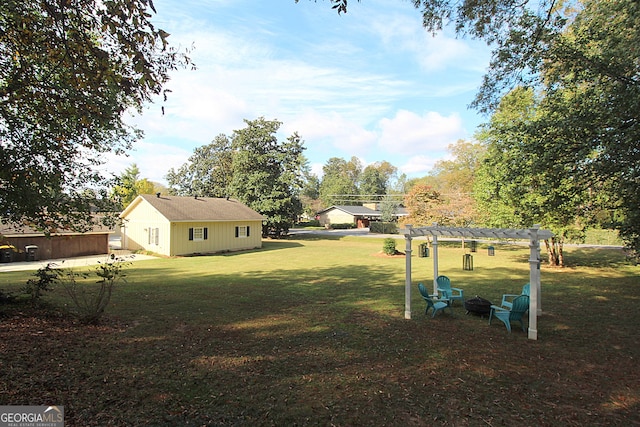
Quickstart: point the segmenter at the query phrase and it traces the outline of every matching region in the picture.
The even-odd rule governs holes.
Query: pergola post
[[[540,310],[541,312],[540,299],[541,290],[540,283],[540,261],[539,254],[538,225],[534,225],[534,227],[530,229],[530,256],[529,260],[530,268],[530,297],[528,338],[530,339],[537,340],[537,318]]]
[[[434,273],[433,284],[433,295],[437,295],[438,294],[437,287],[437,278],[439,274],[438,271],[438,237],[437,235],[433,235],[433,241],[432,245],[433,253],[433,269]]]
[[[405,271],[405,319],[411,319],[411,283],[412,279],[411,274],[412,267],[411,266],[411,256],[412,250],[411,248],[412,244],[411,229],[412,225],[406,225],[408,232],[405,236],[405,244],[406,242],[405,255],[406,264]]]

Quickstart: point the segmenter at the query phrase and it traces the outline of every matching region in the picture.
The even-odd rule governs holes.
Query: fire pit
[[[477,297],[466,300],[464,304],[467,314],[471,313],[477,315],[482,316],[490,314],[491,308],[492,303],[490,301],[480,297],[476,296]]]

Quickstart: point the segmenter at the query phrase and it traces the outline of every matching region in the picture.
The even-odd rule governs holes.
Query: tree
[[[152,182],[145,178],[140,179],[140,171],[135,163],[129,167],[120,175],[119,180],[120,183],[113,188],[112,192],[112,196],[119,200],[121,208],[125,208],[127,206],[140,194],[153,194],[155,190],[155,186]]]
[[[436,188],[444,193],[462,193],[471,194],[476,172],[480,165],[481,161],[484,156],[484,145],[463,140],[459,140],[454,144],[450,144],[447,148],[453,159],[449,160],[441,160],[437,161],[429,175],[434,176]]]
[[[308,217],[313,218],[315,214],[322,209],[322,203],[320,199],[320,185],[321,181],[317,175],[312,173],[311,172],[307,162],[305,159],[302,171],[303,186],[300,195],[304,213],[308,215]]]
[[[411,224],[416,227],[423,226],[430,226],[436,223],[444,225],[446,219],[441,217],[438,208],[444,203],[439,192],[435,191],[432,187],[422,184],[418,184],[413,186],[404,199],[404,203],[409,215],[402,220],[403,224]]]
[[[376,162],[365,167],[359,179],[359,193],[365,198],[373,196],[373,200],[381,200],[383,196],[389,192],[392,178],[396,176],[397,168],[386,161],[381,162]]]
[[[527,108],[536,110],[535,116],[530,119],[519,118],[513,125],[521,135],[520,157],[530,159],[530,167],[546,178],[545,184],[555,183],[555,187],[547,190],[544,202],[564,210],[568,219],[578,211],[581,216],[569,224],[556,224],[560,237],[573,233],[601,217],[600,212],[614,212],[610,217],[628,246],[638,254],[640,250],[640,218],[637,207],[640,200],[640,84],[640,55],[637,50],[628,48],[640,44],[640,3],[626,0],[609,1],[583,1],[580,9],[575,9],[565,30],[547,38],[548,47],[534,63],[540,76],[540,83],[536,86],[535,99]]]
[[[563,244],[567,238],[576,238],[583,233],[585,222],[589,215],[590,195],[574,178],[571,164],[559,162],[541,169],[540,164],[547,162],[541,158],[550,153],[541,153],[537,150],[543,145],[548,147],[551,128],[547,128],[547,132],[540,132],[540,124],[546,121],[547,111],[539,105],[540,100],[531,89],[517,89],[504,98],[500,106],[479,137],[487,146],[487,156],[478,176],[476,191],[479,205],[493,226],[502,227],[528,227],[534,224],[540,224],[554,232],[556,236],[546,242],[550,265],[564,265]],[[561,141],[555,140],[558,150],[562,146]]]
[[[195,149],[193,155],[189,157],[188,162],[182,165],[177,171],[171,168],[166,176],[167,181],[173,194],[187,196],[226,197],[230,195],[229,187],[233,176],[233,153],[230,138],[223,134],[218,134],[210,144]]]
[[[302,153],[304,149],[302,139],[295,133],[284,142],[278,142],[276,134],[282,123],[276,120],[268,121],[261,117],[253,121],[245,120],[247,127],[233,132],[232,140],[233,160],[233,175],[230,185],[230,190],[233,195],[253,209],[267,217],[263,229],[263,235],[279,237],[287,234],[289,229],[302,212],[300,193],[302,186],[301,178],[304,161]]]
[[[334,157],[329,159],[323,167],[323,174],[322,181],[320,185],[320,198],[326,208],[335,204],[341,204],[343,205],[354,204],[353,197],[359,194],[358,183],[362,169],[361,163],[357,157],[352,157],[349,162],[341,158]]]
[[[0,164],[0,216],[6,221],[19,222],[24,220],[47,233],[59,227],[82,230],[92,222],[91,212],[96,209],[112,210],[113,206],[108,196],[109,179],[96,171],[96,167],[104,162],[104,153],[111,152],[122,155],[142,133],[124,124],[123,115],[128,110],[140,110],[144,104],[164,91],[170,71],[189,63],[189,59],[168,45],[169,34],[151,24],[152,3],[147,0],[112,0],[107,2],[95,0],[39,1],[5,0],[0,5]]]

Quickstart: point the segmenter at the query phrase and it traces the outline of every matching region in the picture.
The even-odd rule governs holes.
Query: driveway
[[[103,254],[101,255],[96,255],[62,259],[54,259],[35,261],[14,262],[6,263],[0,263],[0,272],[37,270],[51,263],[55,264],[54,267],[67,268],[81,267],[95,265],[109,261],[110,254]],[[128,261],[139,261],[151,259],[156,259],[153,256],[137,254],[132,254],[128,251],[120,250],[114,250],[113,253],[117,256],[126,256]]]

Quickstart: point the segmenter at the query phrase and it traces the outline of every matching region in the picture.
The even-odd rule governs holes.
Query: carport
[[[432,243],[434,274],[433,285],[434,293],[437,293],[438,261],[438,237],[460,237],[476,239],[496,239],[529,240],[530,254],[529,258],[530,274],[530,299],[528,339],[537,340],[537,317],[541,312],[540,261],[540,240],[550,239],[554,235],[550,231],[541,229],[536,225],[529,229],[506,229],[445,227],[437,226],[413,228],[412,225],[406,225],[405,229],[400,232],[404,234],[406,243],[405,298],[405,319],[411,319],[411,267],[412,239],[421,236],[430,236],[434,239]]]

